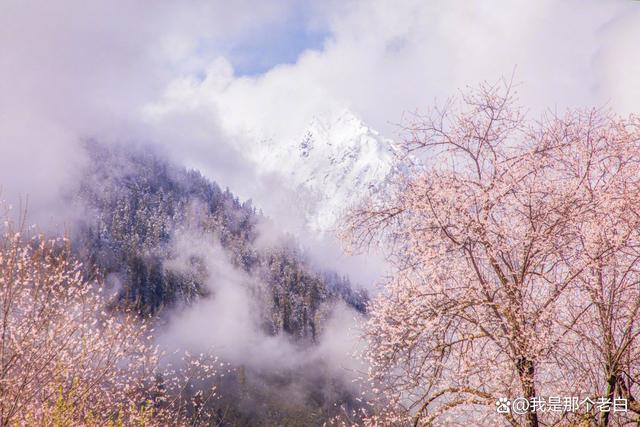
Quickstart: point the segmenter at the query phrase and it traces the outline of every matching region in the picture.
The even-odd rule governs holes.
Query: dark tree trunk
[[[614,397],[614,393],[617,382],[617,375],[611,373],[607,380],[607,385],[605,397],[608,401],[613,402]],[[601,411],[600,414],[599,426],[604,427],[608,426],[610,417],[610,411]]]
[[[523,397],[530,401],[536,394],[534,379],[535,370],[534,363],[532,360],[523,357],[517,360],[517,368],[523,391],[524,396]],[[538,414],[530,410],[526,412],[525,417],[526,426],[531,427],[539,427]]]

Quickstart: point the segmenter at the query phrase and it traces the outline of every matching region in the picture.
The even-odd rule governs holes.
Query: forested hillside
[[[299,349],[316,346],[324,324],[336,303],[343,302],[363,314],[367,298],[365,292],[353,289],[348,279],[334,272],[314,267],[293,237],[283,234],[264,243],[260,238],[260,224],[268,220],[249,202],[240,202],[229,189],[223,190],[198,172],[173,166],[154,154],[90,143],[91,163],[74,198],[86,211],[74,234],[73,245],[89,274],[99,274],[117,292],[116,307],[134,308],[141,316],[151,316],[164,323],[171,313],[187,310],[201,298],[217,298],[204,282],[220,273],[205,266],[205,254],[189,257],[189,268],[174,268],[181,254],[174,243],[179,236],[190,235],[219,246],[234,268],[246,273],[247,283],[236,284],[249,288],[260,317],[258,328],[267,336],[284,336]],[[329,368],[323,360],[310,360],[299,366],[270,371],[253,366],[235,366],[231,376],[222,386],[219,404],[228,422],[257,423],[269,422],[280,423],[292,419],[313,423],[330,415],[344,403],[351,407],[354,402],[341,378],[327,378]],[[301,397],[293,404],[286,394],[278,395],[278,389],[299,389]],[[253,402],[261,402],[257,409]]]

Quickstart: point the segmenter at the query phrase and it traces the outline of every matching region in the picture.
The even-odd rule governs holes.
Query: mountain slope
[[[310,265],[299,245],[290,237],[284,236],[269,245],[260,242],[260,223],[266,219],[248,202],[241,203],[228,189],[224,191],[198,173],[174,166],[152,154],[120,148],[110,148],[97,144],[89,144],[91,164],[77,194],[76,202],[84,207],[86,214],[74,233],[73,246],[88,268],[97,269],[118,291],[117,303],[134,307],[143,315],[156,317],[167,328],[176,314],[189,313],[203,301],[224,297],[225,288],[218,286],[229,279],[229,270],[236,279],[223,286],[240,287],[248,298],[235,307],[216,307],[245,313],[260,340],[279,345],[286,359],[276,367],[226,359],[235,370],[220,387],[221,398],[216,404],[230,425],[280,425],[295,420],[306,425],[319,425],[344,405],[352,408],[357,405],[341,370],[321,353],[315,352],[335,305],[345,304],[358,312],[364,312],[367,297],[364,292],[352,289],[348,279]],[[250,351],[263,351],[262,347],[243,344]],[[224,319],[234,330],[233,318]],[[187,236],[187,246],[179,244]],[[205,324],[212,334],[217,330]],[[244,340],[239,331],[236,340]],[[202,242],[206,243],[203,250],[198,247]],[[205,249],[219,247],[221,251]]]

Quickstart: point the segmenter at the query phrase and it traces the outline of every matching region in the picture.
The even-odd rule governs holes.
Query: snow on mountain
[[[368,127],[350,111],[345,109],[336,113],[314,116],[302,134],[295,141],[278,141],[274,137],[264,141],[251,151],[252,160],[257,163],[262,171],[281,174],[286,182],[295,193],[297,201],[304,215],[309,228],[317,232],[327,232],[335,227],[339,218],[347,208],[372,194],[383,185],[392,168],[393,144],[391,140],[384,138],[376,131]]]

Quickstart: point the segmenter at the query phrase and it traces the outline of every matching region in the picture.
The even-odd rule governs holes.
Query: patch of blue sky
[[[233,64],[235,76],[254,76],[262,74],[278,65],[295,63],[301,53],[307,50],[318,50],[322,49],[324,42],[329,36],[328,32],[317,26],[310,26],[308,16],[304,15],[309,11],[302,9],[292,11],[286,19],[276,24],[270,25],[240,40],[236,40],[226,48],[226,57]]]

